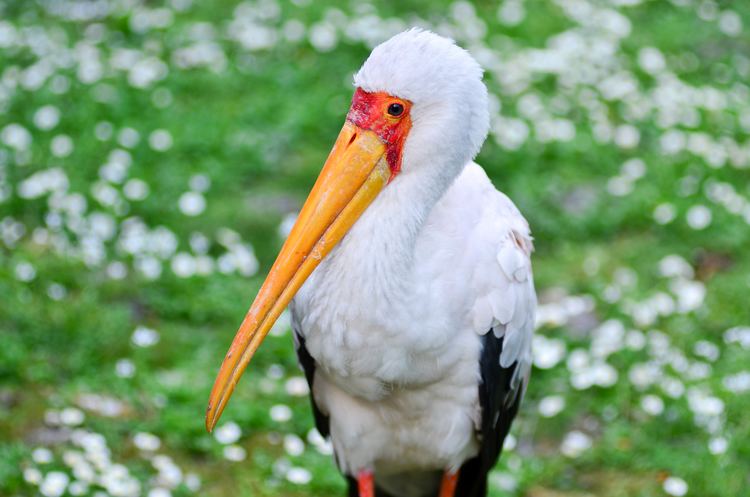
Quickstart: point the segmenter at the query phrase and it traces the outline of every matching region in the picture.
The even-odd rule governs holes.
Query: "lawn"
[[[499,2],[276,1],[8,0],[0,3],[0,496],[343,496],[344,483],[332,463],[330,445],[313,430],[305,383],[296,363],[287,322],[282,319],[256,356],[213,436],[206,433],[202,421],[208,393],[224,353],[339,130],[353,91],[350,78],[375,44],[410,26],[419,25],[453,37],[483,64],[492,98],[492,132],[477,160],[529,219],[535,238],[534,271],[540,302],[532,381],[504,455],[491,476],[491,496],[561,497],[742,496],[750,485],[750,59],[750,2],[703,0],[506,0]]]

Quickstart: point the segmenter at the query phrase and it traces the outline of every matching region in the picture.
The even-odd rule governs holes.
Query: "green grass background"
[[[74,405],[82,393],[107,394],[123,401],[128,409],[113,419],[87,412],[84,428],[105,435],[114,457],[146,484],[154,470],[132,445],[132,433],[145,430],[162,438],[162,452],[202,478],[201,496],[342,495],[344,485],[331,460],[308,446],[301,456],[288,456],[273,434],[306,434],[312,426],[307,397],[290,397],[283,389],[285,378],[299,375],[289,333],[266,340],[223,416],[244,428],[240,443],[248,452],[243,463],[224,460],[221,445],[203,430],[203,412],[212,381],[229,341],[281,243],[277,228],[285,215],[299,208],[340,127],[352,92],[350,77],[370,51],[364,44],[341,38],[333,51],[320,52],[305,40],[248,52],[225,35],[236,1],[195,2],[166,28],[139,32],[132,29],[134,11],[162,7],[162,2],[137,2],[96,22],[105,27],[106,37],[98,45],[105,54],[122,47],[154,52],[169,63],[169,75],[145,89],[132,88],[122,72],[108,71],[96,85],[77,82],[74,68],[56,70],[70,79],[70,89],[60,96],[46,84],[33,92],[18,88],[0,111],[0,127],[19,122],[33,132],[29,165],[14,165],[13,151],[3,144],[6,182],[15,186],[38,170],[62,166],[74,190],[87,196],[90,210],[101,210],[89,191],[114,143],[95,139],[94,127],[100,120],[141,132],[128,175],[148,182],[151,194],[143,201],[130,203],[128,215],[173,230],[183,251],[193,231],[213,239],[218,227],[230,227],[252,244],[261,266],[255,277],[218,274],[179,278],[165,265],[162,276],[152,281],[131,270],[124,280],[111,280],[100,266],[93,268],[33,241],[30,232],[45,223],[47,200],[11,196],[0,203],[0,219],[11,217],[27,226],[27,233],[15,246],[0,246],[0,495],[37,495],[38,490],[23,480],[22,470],[33,465],[31,450],[49,444],[56,458],[49,468],[64,468],[60,458],[68,445],[47,442],[44,411]],[[711,177],[732,184],[740,195],[750,196],[747,169],[728,166],[714,170],[690,153],[666,157],[659,149],[660,128],[649,118],[634,123],[642,135],[638,148],[626,150],[594,139],[584,111],[575,105],[561,114],[577,127],[574,140],[542,144],[532,136],[519,150],[505,150],[490,138],[478,157],[497,187],[508,194],[528,218],[536,239],[535,276],[542,303],[553,301],[559,293],[591,296],[597,304],[589,316],[596,324],[613,318],[637,329],[624,305],[670,289],[657,268],[663,257],[674,253],[689,261],[708,290],[705,302],[696,312],[663,316],[642,331],[658,328],[693,361],[693,344],[706,339],[722,350],[707,379],[698,380],[724,402],[722,433],[730,442],[725,454],[715,455],[706,450],[710,435],[696,425],[686,398],[667,398],[663,415],[645,416],[638,405],[643,394],[628,381],[628,368],[644,359],[643,351],[620,350],[609,359],[620,378],[611,388],[572,389],[564,362],[551,370],[536,370],[514,433],[519,443],[498,466],[497,474],[513,476],[515,491],[493,480],[492,496],[575,497],[661,496],[663,480],[673,474],[689,483],[689,495],[727,497],[750,495],[750,396],[725,389],[722,378],[749,369],[749,351],[721,339],[728,327],[750,324],[750,259],[747,255],[750,226],[740,218],[706,201],[700,188],[686,194],[679,189],[687,177],[701,185]],[[750,3],[712,2],[719,11],[734,9],[745,24],[742,34],[730,38],[696,14],[700,1],[681,8],[665,0],[620,8],[633,25],[615,56],[632,62],[634,77],[647,89],[655,83],[634,63],[642,46],[658,46],[671,66],[691,53],[693,65],[676,73],[691,85],[748,89],[736,57],[750,55]],[[514,27],[498,22],[496,2],[475,2],[475,10],[489,30],[482,40],[489,47],[543,47],[551,36],[573,26],[557,2],[527,0],[525,21]],[[0,19],[14,27],[54,32],[70,46],[83,39],[89,22],[74,22],[48,13],[45,2],[10,0],[0,5]],[[188,44],[189,31],[198,22],[211,25],[228,62],[222,71],[174,68],[169,55]],[[372,12],[409,24],[418,17],[437,26],[452,19],[449,1],[372,2]],[[747,144],[747,133],[737,123],[744,109],[733,104],[721,112],[705,112],[695,130]],[[649,166],[632,193],[619,198],[606,193],[607,180],[631,157],[641,157]],[[197,217],[184,216],[176,206],[194,173],[210,177],[206,211]],[[337,3],[324,0],[302,5],[281,2],[275,26],[295,18],[308,26],[323,19]],[[590,327],[546,326],[538,333],[566,341],[568,350],[588,347]],[[576,459],[560,454],[559,443],[573,428],[590,434],[594,446]],[[295,485],[274,474],[274,465],[281,457],[312,471],[309,485]],[[0,48],[0,75],[36,61],[28,49]],[[33,129],[36,109],[51,103],[61,110],[60,124],[51,133]],[[712,205],[713,221],[706,230],[693,230],[685,221],[685,212],[696,203]],[[603,295],[624,267],[637,276],[621,301],[609,302]],[[552,394],[564,395],[567,407],[551,420],[537,414],[538,400]],[[134,347],[130,336],[138,324],[159,330],[160,342],[151,348]],[[76,147],[68,158],[53,157],[49,142],[57,132],[71,136]],[[175,144],[165,153],[149,149],[147,136],[154,129],[168,129]],[[675,206],[678,218],[664,226],[653,221],[653,207],[665,201]],[[488,75],[490,90],[499,95],[504,115],[515,115],[518,96],[500,93],[493,74]],[[545,100],[557,91],[554,77],[533,81],[530,88]],[[275,423],[267,413],[276,404],[289,404],[294,414],[289,422]],[[117,377],[114,364],[127,357],[137,366],[134,378]],[[33,281],[19,281],[14,270],[23,261],[37,269]],[[170,91],[173,103],[162,109],[153,104],[155,91]],[[61,284],[67,292],[61,301],[47,296],[50,284]],[[353,19],[363,3],[354,2],[338,7]],[[267,378],[272,364],[283,367],[282,379]],[[108,258],[130,262],[108,244]],[[611,119],[622,119],[622,108],[612,102]],[[581,209],[561,208],[581,199]],[[110,95],[106,102],[96,100],[97,92]],[[173,495],[191,494],[183,485]],[[220,255],[215,242],[208,254]]]

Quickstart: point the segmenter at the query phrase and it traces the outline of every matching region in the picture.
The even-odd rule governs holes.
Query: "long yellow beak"
[[[206,427],[209,432],[214,428],[248,363],[279,316],[314,269],[342,238],[390,179],[391,171],[385,158],[385,145],[375,132],[362,129],[347,121],[342,129],[330,154],[289,235],[259,292],[244,319],[223,362],[210,395],[206,416]]]

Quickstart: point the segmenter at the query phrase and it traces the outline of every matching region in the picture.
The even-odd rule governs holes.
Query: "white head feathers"
[[[377,46],[354,77],[354,85],[368,92],[382,91],[412,102],[412,129],[407,139],[404,152],[404,173],[424,162],[433,163],[435,152],[439,153],[452,164],[445,164],[459,169],[448,173],[453,176],[478,153],[489,129],[489,122],[487,90],[482,80],[482,69],[467,51],[459,47],[451,40],[428,31],[414,28],[397,35]]]

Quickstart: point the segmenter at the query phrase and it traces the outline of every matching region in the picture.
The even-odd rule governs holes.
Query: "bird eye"
[[[387,111],[389,115],[396,117],[400,116],[403,112],[404,111],[404,107],[402,104],[398,103],[391,103],[389,106]]]

